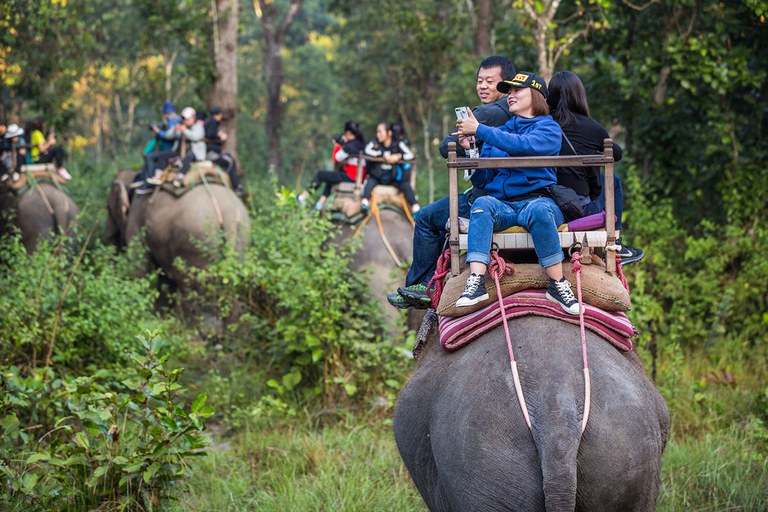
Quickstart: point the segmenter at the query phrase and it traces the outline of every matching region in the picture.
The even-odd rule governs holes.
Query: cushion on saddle
[[[12,181],[9,177],[4,184],[18,195],[22,194],[26,189],[26,187],[31,185],[34,181],[42,181],[61,185],[68,182],[56,173],[56,168],[54,164],[33,164],[21,166],[21,172],[18,180]]]
[[[602,229],[605,225],[605,211],[599,213],[580,218],[559,226],[557,230],[561,232],[566,231],[570,232],[577,231],[586,231]],[[461,234],[468,234],[469,219],[460,216],[459,221],[459,230]],[[513,226],[497,233],[523,233],[528,232],[520,226]],[[445,227],[446,231],[450,231],[450,218],[446,223]]]
[[[474,340],[481,335],[501,325],[503,320],[498,300],[479,310],[461,317],[453,318],[439,316],[440,344],[448,352],[457,350]],[[625,313],[605,311],[585,303],[585,310],[584,314],[585,328],[597,334],[621,351],[631,351],[633,346],[631,339],[637,332]],[[526,290],[503,298],[505,312],[508,319],[516,318],[528,315],[535,315],[558,319],[579,326],[579,317],[567,314],[557,305],[547,299],[545,290]],[[572,340],[561,340],[565,342],[580,342],[580,338]]]
[[[400,190],[396,187],[388,185],[376,185],[373,190],[373,199],[380,205],[390,205],[402,209],[403,203]]]
[[[583,264],[581,274],[582,294],[584,302],[606,311],[627,311],[632,308],[629,293],[617,276],[607,272],[600,265],[594,264],[589,265]],[[458,276],[448,279],[443,290],[437,310],[439,315],[450,317],[462,316],[480,309],[497,300],[496,285],[490,273],[486,273],[485,284],[490,298],[471,306],[456,307],[456,302],[463,291],[470,272],[468,267]],[[505,274],[499,279],[503,297],[528,289],[547,289],[550,281],[543,268],[537,264],[514,264],[514,274]],[[563,261],[563,273],[570,283],[576,296],[576,276],[571,270],[573,264]]]
[[[188,187],[193,187],[206,181],[209,182],[221,183],[231,187],[229,176],[218,166],[214,165],[212,161],[200,161],[192,164],[189,171],[185,175],[183,179],[183,186]]]

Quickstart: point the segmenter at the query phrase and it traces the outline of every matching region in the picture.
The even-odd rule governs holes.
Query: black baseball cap
[[[222,113],[222,109],[218,106],[216,105],[214,105],[210,107],[209,112],[212,115],[216,115]]]
[[[505,80],[497,83],[497,90],[505,94],[508,94],[511,88],[531,88],[541,93],[546,98],[548,95],[548,91],[546,83],[541,77],[531,72],[518,72],[512,80]]]

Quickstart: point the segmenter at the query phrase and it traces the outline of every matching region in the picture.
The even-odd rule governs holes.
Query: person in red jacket
[[[358,155],[364,151],[365,147],[364,137],[359,123],[354,121],[347,121],[344,126],[344,132],[339,136],[334,138],[334,146],[332,155],[334,163],[337,168],[341,165],[341,171],[318,170],[313,179],[309,189],[296,196],[299,203],[304,204],[309,196],[323,184],[324,188],[321,196],[315,205],[314,209],[319,211],[323,209],[334,184],[345,182],[355,182],[358,165]]]

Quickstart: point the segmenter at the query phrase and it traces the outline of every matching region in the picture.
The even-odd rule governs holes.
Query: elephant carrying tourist
[[[587,331],[586,342],[591,379],[591,409],[585,431],[580,432],[585,401],[585,379],[582,370],[582,350],[579,326],[546,317],[526,316],[509,321],[509,332],[532,428],[527,425],[518,402],[503,325],[496,327],[454,353],[444,352],[433,333],[417,355],[418,368],[402,390],[395,410],[394,433],[400,454],[427,506],[433,511],[654,511],[660,484],[661,459],[671,422],[665,401],[647,375],[636,352],[620,352],[593,332]]]
[[[15,226],[20,230],[23,244],[28,252],[33,252],[41,239],[48,237],[64,234],[74,239],[73,227],[79,211],[75,203],[59,185],[46,179],[35,179],[17,190],[12,190],[10,187],[0,190],[0,233],[8,233]]]
[[[354,253],[350,265],[351,269],[364,275],[367,279],[371,297],[379,304],[379,308],[384,317],[389,333],[394,335],[401,330],[401,317],[398,311],[387,303],[386,296],[387,292],[403,283],[412,255],[413,241],[413,227],[407,216],[399,209],[383,207],[378,211],[381,222],[381,231],[374,215],[361,229],[359,224],[341,226],[342,232],[339,241],[361,240],[361,244]],[[424,311],[409,309],[407,313],[407,328],[414,330],[420,325]]]
[[[219,247],[226,243],[239,252],[245,251],[250,238],[250,223],[246,207],[233,191],[222,183],[214,182],[193,187],[178,196],[162,188],[145,195],[137,195],[129,202],[128,189],[137,171],[119,171],[115,178],[107,201],[108,215],[106,234],[107,241],[122,249],[135,238],[143,235],[150,265],[163,270],[169,280],[176,286],[182,286],[184,282],[182,273],[173,263],[180,256],[189,266],[204,267],[220,254]]]

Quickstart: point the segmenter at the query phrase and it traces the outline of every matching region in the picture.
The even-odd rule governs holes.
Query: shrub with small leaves
[[[213,408],[205,406],[206,394],[201,392],[188,407],[180,397],[184,390],[178,380],[183,368],[169,369],[165,366],[168,356],[153,332],[146,337],[139,336],[143,354],[131,353],[136,372],[118,381],[112,372],[102,371],[87,377],[58,377],[52,368],[37,369],[25,378],[16,367],[6,367],[0,376],[0,482],[5,492],[0,493],[0,508],[15,510],[151,510],[169,496],[174,484],[185,477],[189,471],[187,458],[204,454],[209,439],[203,434],[204,420],[213,414]]]

